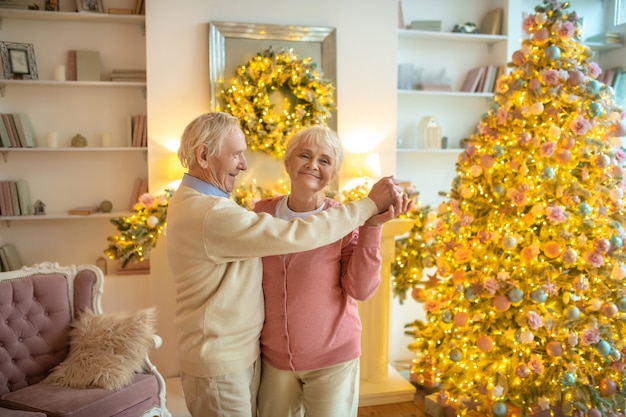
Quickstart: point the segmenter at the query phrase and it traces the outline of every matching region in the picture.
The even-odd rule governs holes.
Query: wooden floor
[[[426,417],[424,410],[424,392],[418,389],[414,401],[410,402],[399,403],[378,405],[359,407],[358,412],[358,417]]]

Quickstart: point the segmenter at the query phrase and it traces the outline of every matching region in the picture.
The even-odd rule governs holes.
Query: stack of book
[[[14,245],[12,244],[6,244],[0,247],[0,270],[3,272],[8,271],[12,271],[20,269],[24,265]]]
[[[31,199],[28,184],[25,180],[2,180],[0,183],[0,216],[12,216],[33,215],[33,207],[31,203]]]
[[[30,4],[32,4],[32,1],[26,0],[0,0],[0,8],[21,9],[28,9]]]
[[[588,43],[613,44],[622,44],[621,34],[618,32],[606,32],[600,34],[589,37],[586,41]]]
[[[442,20],[414,20],[410,22],[409,28],[413,30],[434,31],[441,31],[442,24]]]
[[[136,69],[113,69],[110,75],[111,81],[122,82],[146,82],[146,70]]]
[[[461,92],[480,93],[490,93],[494,92],[497,79],[505,73],[505,66],[486,65],[473,68],[467,74],[461,88]]]
[[[147,147],[147,118],[145,114],[135,115],[129,116],[128,129],[128,133],[127,134],[130,139],[130,147]]]
[[[67,57],[67,81],[101,81],[101,76],[100,55],[99,51],[85,50],[69,50]]]
[[[0,115],[0,148],[36,147],[36,142],[32,125],[29,117],[27,114],[19,113],[16,114],[2,113]]]

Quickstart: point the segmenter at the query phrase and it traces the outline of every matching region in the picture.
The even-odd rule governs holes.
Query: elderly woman
[[[359,391],[359,367],[361,326],[356,301],[369,299],[379,287],[381,262],[380,247],[382,224],[409,209],[412,203],[404,195],[402,206],[371,218],[363,225],[334,243],[310,251],[263,257],[263,288],[265,303],[265,321],[261,336],[262,370],[258,401],[260,417],[288,417],[305,415],[309,417],[348,417],[357,415]],[[303,218],[338,205],[337,201],[326,197],[324,190],[338,174],[343,158],[341,142],[335,132],[323,126],[314,126],[299,131],[288,143],[284,160],[284,166],[290,178],[291,187],[289,195],[261,200],[254,206],[256,212],[266,212],[283,219]]]

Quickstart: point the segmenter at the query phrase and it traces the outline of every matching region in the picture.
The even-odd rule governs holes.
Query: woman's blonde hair
[[[293,157],[296,149],[302,145],[311,144],[324,147],[329,147],[334,154],[334,167],[333,178],[338,176],[344,157],[343,148],[340,140],[337,134],[325,125],[314,125],[298,131],[287,144],[284,159],[285,166],[289,160]]]
[[[178,153],[178,157],[183,167],[188,168],[193,168],[196,164],[196,149],[202,145],[206,145],[210,156],[214,156],[219,155],[224,138],[233,130],[240,127],[240,122],[239,118],[223,112],[211,112],[199,116],[190,122],[185,128],[181,137]]]

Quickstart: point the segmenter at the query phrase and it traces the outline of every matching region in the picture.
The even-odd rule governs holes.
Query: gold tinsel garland
[[[228,88],[223,88],[219,95],[223,106],[220,110],[231,114],[239,118],[250,149],[264,152],[278,159],[284,156],[286,141],[302,128],[317,124],[326,124],[331,117],[331,113],[335,108],[334,87],[330,81],[325,80],[310,57],[301,59],[291,49],[276,51],[271,48],[259,53],[245,64],[237,68],[236,75]],[[283,101],[283,111],[275,111],[270,96],[274,92],[287,95]]]

